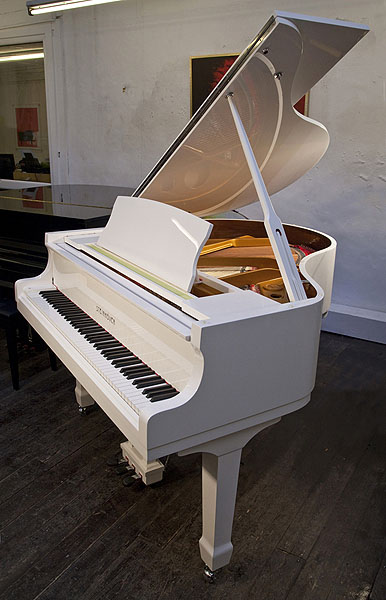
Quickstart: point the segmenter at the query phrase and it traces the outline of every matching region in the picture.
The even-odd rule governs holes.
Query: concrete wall
[[[135,188],[190,117],[189,56],[240,52],[270,15],[273,8],[332,18],[341,18],[368,24],[372,32],[311,91],[310,116],[322,122],[331,134],[331,145],[325,157],[309,174],[273,198],[276,209],[283,221],[300,224],[325,231],[337,238],[339,245],[331,322],[333,330],[340,331],[335,316],[355,308],[352,325],[343,327],[345,333],[366,337],[365,333],[356,332],[354,319],[375,319],[378,341],[386,341],[386,281],[385,268],[386,246],[386,191],[385,143],[386,9],[382,0],[323,0],[284,0],[275,7],[270,1],[230,0],[127,0],[120,3],[69,11],[54,23],[54,34],[63,52],[55,60],[62,61],[65,109],[61,119],[65,123],[68,169],[69,180],[73,182],[124,185]],[[5,5],[9,13],[3,12],[2,25],[34,21],[26,16],[24,0],[0,0],[0,16]],[[260,207],[248,207],[244,213],[251,217],[260,217]]]

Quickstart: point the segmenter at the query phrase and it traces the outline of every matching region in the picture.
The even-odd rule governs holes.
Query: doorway
[[[0,178],[36,181],[50,182],[50,166],[46,95],[43,42],[6,45],[0,45]]]

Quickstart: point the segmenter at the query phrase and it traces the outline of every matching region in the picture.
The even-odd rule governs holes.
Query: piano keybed
[[[56,289],[50,289],[38,293],[33,299],[34,303],[59,330],[134,410],[139,414],[141,405],[145,403],[162,401],[176,396],[185,383],[181,380],[181,386],[170,385],[165,377],[158,374],[156,364],[162,357],[155,355],[151,366],[139,358],[126,346],[120,342],[92,318],[60,291]],[[177,377],[174,370],[173,381]]]

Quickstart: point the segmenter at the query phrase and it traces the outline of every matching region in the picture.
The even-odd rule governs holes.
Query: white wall
[[[353,307],[358,318],[371,314],[379,323],[380,341],[386,342],[386,281],[385,268],[386,246],[386,185],[385,150],[386,132],[385,105],[386,7],[382,0],[292,0],[284,0],[275,7],[269,0],[194,0],[126,0],[120,3],[66,12],[54,25],[54,34],[63,51],[55,59],[63,72],[65,112],[59,117],[65,125],[66,139],[62,140],[62,160],[68,160],[67,170],[71,182],[125,185],[135,188],[190,117],[189,56],[240,52],[269,17],[273,8],[332,18],[341,18],[368,24],[372,31],[311,91],[310,116],[322,122],[330,132],[331,142],[329,150],[318,166],[302,179],[274,197],[275,207],[283,220],[326,231],[337,238],[339,247],[333,301],[333,316]],[[0,0],[0,17],[3,6],[8,5],[6,19],[26,19],[21,12],[22,0]],[[260,215],[259,207],[249,207],[244,213],[254,217]],[[352,331],[345,325],[345,332],[355,335],[355,325]],[[333,329],[340,331],[335,319]],[[68,144],[68,156],[63,150]]]

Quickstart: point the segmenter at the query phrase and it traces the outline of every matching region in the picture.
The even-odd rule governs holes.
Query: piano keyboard
[[[81,309],[59,290],[39,291],[39,295],[58,315],[60,328],[63,333],[110,384],[138,413],[140,405],[146,402],[156,402],[171,398],[178,394],[178,390],[169,384],[148,365],[139,358]]]

